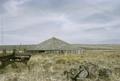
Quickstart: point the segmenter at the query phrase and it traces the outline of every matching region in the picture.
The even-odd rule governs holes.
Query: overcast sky
[[[120,43],[120,0],[0,0],[0,27],[3,27],[4,33],[4,42],[1,44],[35,44],[52,37],[56,37],[68,42],[73,43],[87,43],[101,44],[105,43],[114,44]]]

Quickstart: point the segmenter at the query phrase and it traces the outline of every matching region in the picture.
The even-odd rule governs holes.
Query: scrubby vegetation
[[[99,72],[99,77],[96,77],[100,79],[92,78],[87,78],[83,81],[120,81],[120,54],[116,53],[107,53],[109,54],[102,53],[98,54],[94,53],[90,54],[91,53],[87,53],[85,54],[78,55],[72,54],[66,54],[62,55],[54,54],[37,54],[33,56],[32,56],[27,65],[26,65],[22,63],[14,63],[10,64],[4,68],[1,68],[0,71],[0,81],[68,81],[65,75],[64,76],[64,71],[68,71],[72,68],[79,68],[79,65],[89,63],[91,63],[97,66],[98,66]],[[106,73],[107,73],[106,69],[109,69],[111,72],[110,76],[107,75]],[[108,77],[110,78],[107,78]]]

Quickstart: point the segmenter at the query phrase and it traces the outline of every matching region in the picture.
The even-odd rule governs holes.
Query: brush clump
[[[28,62],[27,65],[26,65],[22,63],[17,63],[17,62],[10,64],[3,68],[0,68],[0,81],[67,81],[69,77],[68,75],[64,75],[68,72],[72,71],[72,75],[75,75],[77,72],[81,71],[81,73],[78,78],[77,81],[114,81],[120,81],[120,61],[119,54],[103,54],[105,53],[97,54],[91,54],[87,53],[89,54],[78,54],[80,55],[72,54],[65,54],[67,55],[61,54],[45,54],[47,55],[34,54]],[[74,80],[70,78],[69,80]],[[82,69],[84,70],[80,70],[80,68]],[[72,77],[74,76],[70,76]]]

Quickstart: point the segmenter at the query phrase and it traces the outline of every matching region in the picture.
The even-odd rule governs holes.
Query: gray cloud
[[[4,29],[5,33],[4,37],[5,39],[4,44],[17,44],[22,43],[26,44],[31,43],[35,43],[51,37],[54,36],[65,40],[69,42],[76,43],[117,43],[115,42],[120,43],[120,38],[118,38],[120,29],[120,13],[119,9],[120,1],[116,0],[95,0],[94,2],[90,0],[6,0],[2,0],[0,4],[0,13],[5,15],[0,15],[2,22],[4,25]]]

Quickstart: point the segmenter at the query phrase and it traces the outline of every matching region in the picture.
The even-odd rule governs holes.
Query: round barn
[[[63,41],[54,37],[51,38],[42,42],[38,44],[26,45],[4,45],[0,46],[0,53],[3,53],[3,50],[6,50],[7,53],[12,53],[14,48],[15,49],[19,52],[22,53],[24,52],[35,53],[43,54],[41,53],[50,54],[82,54],[84,51],[84,49],[80,47],[75,44],[71,44]]]
[[[54,54],[81,54],[82,53],[82,49],[77,47],[73,45],[63,41],[54,37],[53,37],[45,41],[43,41],[43,42],[32,47],[27,50],[28,52],[35,53],[39,53]]]

